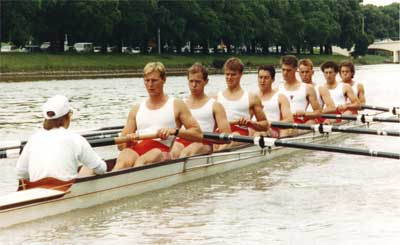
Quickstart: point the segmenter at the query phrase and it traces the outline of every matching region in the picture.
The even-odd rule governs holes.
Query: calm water
[[[400,161],[320,152],[305,152],[292,156],[285,156],[270,162],[180,185],[172,188],[112,202],[106,204],[0,230],[0,243],[37,243],[68,244],[85,243],[174,244],[394,244],[400,244]],[[40,105],[50,96],[60,93],[70,97],[75,111],[72,129],[77,130],[94,127],[123,124],[131,106],[145,96],[142,79],[98,79],[99,80],[51,81],[15,83],[1,83],[0,132],[0,142],[27,139],[40,124]],[[363,81],[366,88],[368,104],[385,106],[400,105],[400,65],[378,65],[357,67],[356,80]],[[360,136],[353,135],[339,144],[356,147],[364,147],[396,152],[400,152],[400,139],[392,137]],[[15,166],[16,159],[0,160],[3,169],[0,173],[0,195],[13,191],[16,187]],[[166,93],[176,96],[185,96],[188,92],[185,77],[168,77]],[[222,75],[210,76],[209,93],[224,88],[224,79]],[[243,87],[251,91],[256,91],[256,74],[248,74],[243,77]],[[400,130],[400,125],[380,124],[379,128]],[[114,150],[97,149],[103,157],[114,154]],[[323,82],[322,73],[318,71],[315,76],[318,82]],[[277,83],[281,82],[281,74],[277,73]]]

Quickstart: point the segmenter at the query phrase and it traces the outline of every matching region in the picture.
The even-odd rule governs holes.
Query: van
[[[74,46],[73,46],[76,52],[93,52],[93,43],[75,43]]]

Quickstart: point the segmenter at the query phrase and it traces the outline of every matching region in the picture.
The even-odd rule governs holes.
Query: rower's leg
[[[182,151],[185,147],[182,143],[175,141],[170,151],[171,157],[173,159],[175,159],[179,157]]]
[[[147,152],[138,158],[137,159],[135,162],[134,167],[136,167],[144,165],[151,163],[157,162],[165,160],[164,154],[163,153],[160,149],[154,148],[153,149]]]
[[[191,144],[183,149],[180,154],[179,157],[187,157],[192,156],[197,154],[201,154],[208,153],[211,151],[211,146],[202,144],[202,143],[195,142]]]
[[[132,167],[137,159],[139,158],[139,155],[134,151],[131,149],[127,148],[123,150],[122,150],[119,155],[117,159],[116,163],[113,169],[113,171],[127,168]]]
[[[85,166],[82,166],[78,174],[78,178],[79,178],[95,175],[95,174],[93,170]]]

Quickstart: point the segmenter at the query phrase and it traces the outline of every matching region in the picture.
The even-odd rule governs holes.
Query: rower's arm
[[[350,101],[350,103],[346,103],[346,108],[349,109],[360,109],[360,105],[359,101],[354,93],[354,92],[351,86],[347,84],[344,84],[343,86],[344,92],[346,96]]]
[[[180,99],[175,99],[174,103],[175,111],[177,112],[177,116],[176,118],[178,127],[182,126],[183,124],[184,128],[180,128],[177,136],[188,141],[201,142],[203,138],[203,135],[199,125],[195,118],[192,115],[189,109],[185,103]]]
[[[309,118],[315,118],[319,117],[322,111],[317,99],[316,92],[313,86],[306,84],[306,90],[308,102],[310,103],[313,110],[312,112],[305,112],[304,116],[308,117]]]
[[[318,89],[321,97],[325,105],[325,109],[324,107],[322,111],[324,113],[336,113],[336,107],[334,102],[330,95],[329,91],[326,87],[322,86],[321,85]]]
[[[281,115],[281,121],[284,122],[293,122],[293,115],[290,109],[290,104],[286,96],[285,96],[281,94],[280,93],[278,98]]]
[[[260,98],[255,94],[250,93],[250,110],[253,111],[255,117],[257,121],[255,121],[249,120],[249,125],[247,125],[247,126],[252,128],[257,131],[267,131],[269,128],[269,123],[263,110],[263,106]]]
[[[360,105],[365,105],[366,103],[365,92],[363,84],[359,83],[358,84],[358,94],[354,96],[357,96],[359,100]]]
[[[218,102],[214,102],[213,107],[213,111],[214,117],[216,124],[217,128],[218,128],[220,133],[231,133],[231,131],[229,123],[227,119],[226,113],[224,107]]]
[[[139,108],[139,104],[136,104],[131,110],[128,116],[127,122],[126,123],[121,133],[121,136],[125,136],[128,134],[135,133],[137,128],[136,121],[136,115]],[[119,150],[122,150],[128,147],[129,146],[128,143],[122,143],[124,144],[119,144],[118,147]]]

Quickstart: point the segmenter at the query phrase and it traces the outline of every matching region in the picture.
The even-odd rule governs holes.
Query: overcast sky
[[[400,0],[363,0],[363,4],[365,5],[366,4],[370,4],[377,5],[381,6],[390,4],[395,2],[400,3]]]

